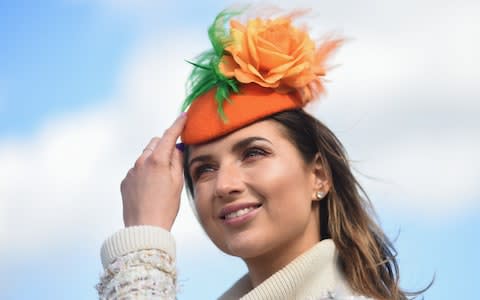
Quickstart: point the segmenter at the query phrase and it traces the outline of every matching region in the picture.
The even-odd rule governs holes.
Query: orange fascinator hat
[[[288,15],[273,19],[264,19],[260,18],[250,19],[244,24],[232,18],[240,13],[228,11],[222,11],[209,28],[208,32],[213,48],[199,55],[192,64],[193,69],[187,82],[187,96],[182,107],[183,111],[187,110],[187,122],[181,136],[182,142],[189,145],[204,143],[222,136],[268,116],[279,112],[303,107],[324,92],[322,79],[327,71],[326,61],[332,52],[342,43],[342,39],[327,39],[317,45],[305,30],[295,27],[292,23],[295,14]]]

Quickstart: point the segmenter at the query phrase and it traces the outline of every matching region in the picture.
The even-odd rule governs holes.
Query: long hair
[[[305,163],[311,164],[318,153],[328,178],[331,183],[331,189],[325,198],[320,201],[320,239],[331,238],[335,243],[338,253],[339,265],[350,287],[359,294],[380,300],[395,299],[401,300],[423,293],[426,289],[416,292],[405,292],[399,286],[399,270],[394,246],[375,221],[373,207],[368,197],[352,173],[345,149],[334,133],[318,120],[301,109],[279,112],[266,118],[280,123],[290,141],[295,145]],[[185,176],[188,193],[192,196],[193,191],[192,179],[185,167]],[[188,146],[185,153],[188,158]]]

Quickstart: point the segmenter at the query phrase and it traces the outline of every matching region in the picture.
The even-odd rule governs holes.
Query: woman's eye
[[[202,165],[195,168],[195,169],[193,173],[193,178],[196,179],[200,178],[203,174],[214,171],[214,170],[213,166],[209,165]]]
[[[243,159],[255,158],[256,157],[260,156],[264,156],[268,154],[265,150],[258,148],[249,148],[251,149],[247,149],[243,154]]]

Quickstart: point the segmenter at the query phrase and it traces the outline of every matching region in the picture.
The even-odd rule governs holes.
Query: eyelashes
[[[240,158],[242,162],[248,164],[252,163],[261,158],[270,155],[271,153],[265,149],[258,147],[251,147],[244,150],[241,154]],[[191,175],[194,181],[196,181],[207,175],[216,171],[218,167],[216,163],[208,163],[208,162],[199,165],[192,170]]]
[[[242,154],[242,157],[244,161],[250,159],[260,156],[265,156],[269,154],[270,153],[261,148],[257,147],[247,148]]]
[[[191,176],[195,181],[199,179],[202,175],[208,172],[213,172],[215,169],[209,164],[202,164],[194,169]]]

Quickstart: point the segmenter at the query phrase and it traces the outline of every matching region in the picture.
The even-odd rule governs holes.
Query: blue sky
[[[55,1],[0,1],[0,207],[0,289],[3,299],[95,299],[94,287],[101,271],[99,249],[103,239],[122,226],[119,184],[125,173],[150,137],[161,133],[176,116],[183,94],[183,85],[189,69],[185,61],[208,47],[205,31],[214,16],[227,2],[205,1],[193,7],[186,0],[167,5],[158,1],[59,0]],[[479,176],[480,91],[478,87],[480,42],[472,38],[480,35],[476,19],[480,6],[474,1],[405,1],[401,3],[339,1],[320,5],[315,1],[300,0],[299,7],[312,7],[317,19],[313,29],[338,31],[351,38],[336,58],[342,65],[332,72],[327,99],[310,110],[331,127],[345,144],[360,179],[375,204],[382,226],[398,247],[402,281],[407,289],[421,288],[435,275],[435,284],[426,294],[426,299],[474,299],[480,248]],[[222,254],[212,246],[199,227],[185,199],[173,231],[177,239],[179,278],[182,288],[179,299],[214,298],[246,271],[241,261]]]
[[[133,39],[133,33],[127,26],[101,25],[102,21],[95,20],[91,9],[86,5],[48,1],[37,2],[33,1],[20,1],[13,3],[3,0],[0,6],[2,17],[0,22],[2,46],[0,59],[1,69],[0,77],[2,81],[3,97],[7,97],[9,101],[3,99],[1,108],[4,115],[0,122],[1,135],[26,134],[32,131],[47,118],[93,103],[108,94],[115,74],[119,68],[119,63]],[[82,82],[89,82],[89,88],[80,88]]]

